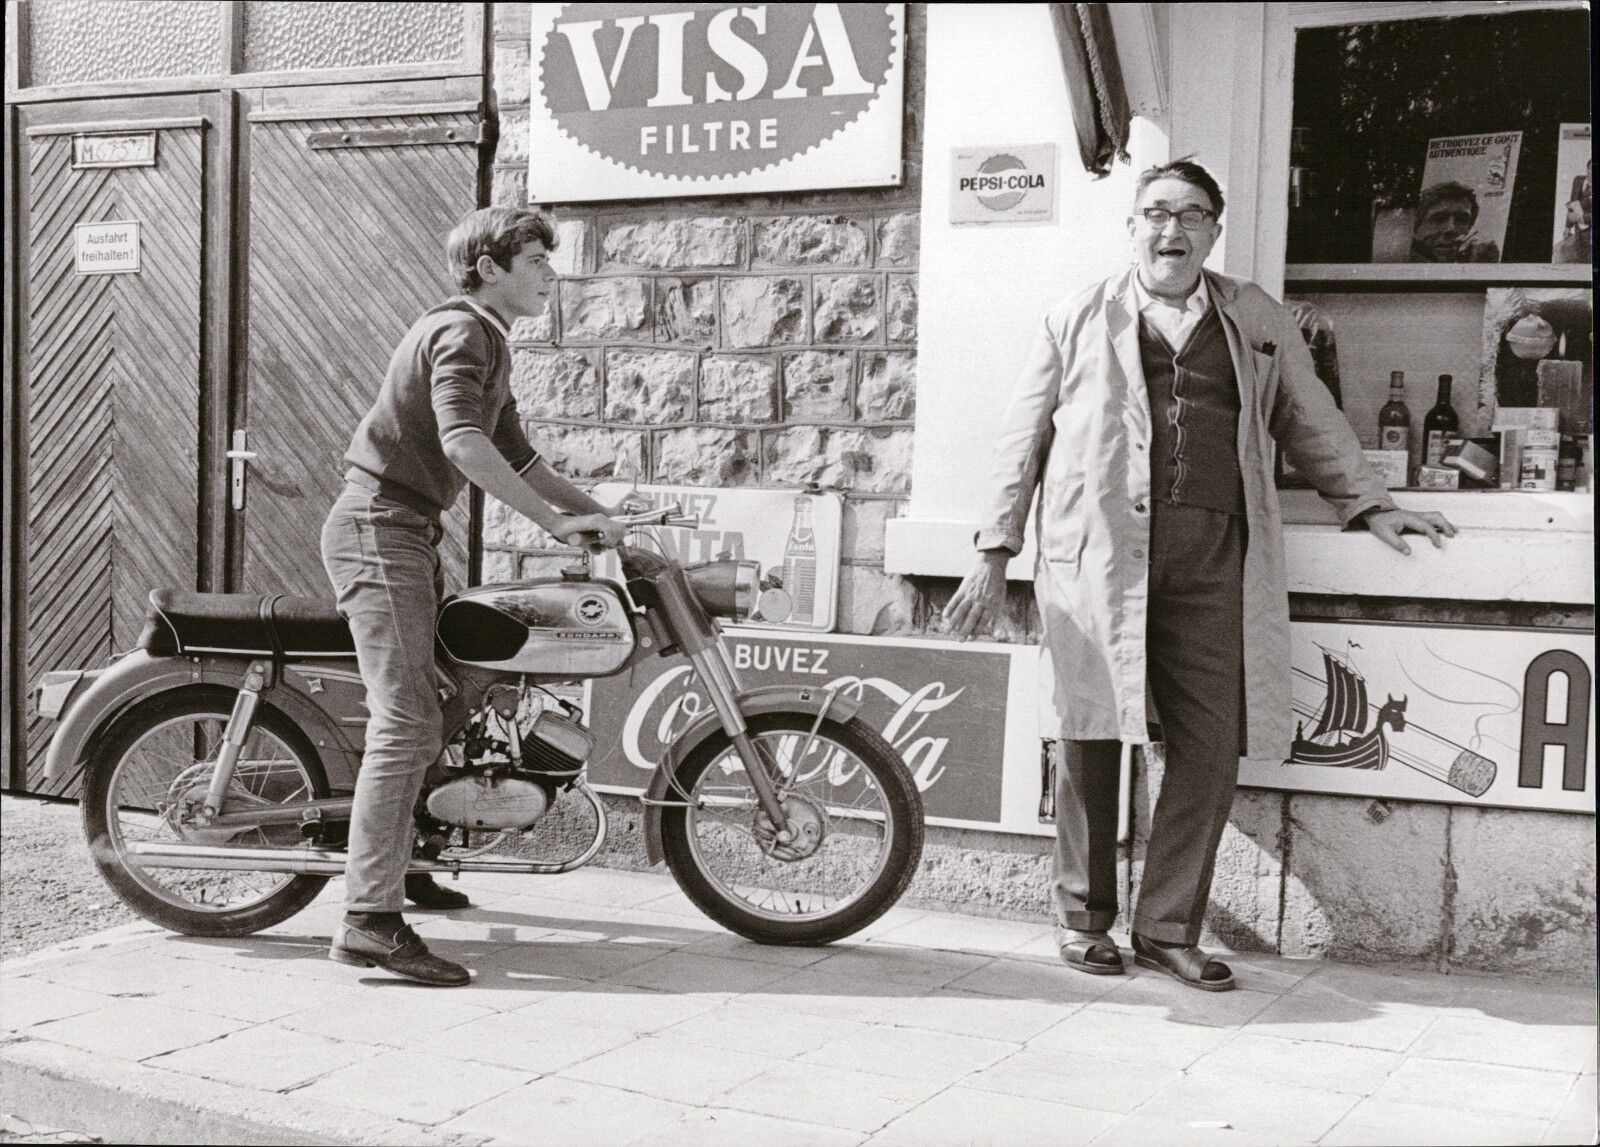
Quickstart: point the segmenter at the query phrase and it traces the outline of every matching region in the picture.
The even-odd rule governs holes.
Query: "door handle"
[[[248,431],[243,428],[233,431],[232,442],[233,448],[225,452],[225,457],[230,461],[230,484],[232,508],[236,511],[244,510],[245,504],[247,467],[249,463],[258,457],[257,453],[247,449],[248,439]]]

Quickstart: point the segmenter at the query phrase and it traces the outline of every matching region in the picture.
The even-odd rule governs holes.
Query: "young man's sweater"
[[[484,432],[519,475],[539,459],[522,430],[510,385],[510,354],[499,317],[460,297],[434,307],[413,324],[392,355],[378,398],[356,430],[344,460],[353,470],[346,475],[434,519],[456,500],[467,481],[443,452],[445,443],[458,434]]]

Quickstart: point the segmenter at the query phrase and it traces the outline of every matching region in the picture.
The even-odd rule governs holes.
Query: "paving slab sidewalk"
[[[433,948],[473,969],[471,987],[434,991],[328,962],[326,941],[341,911],[338,881],[307,911],[268,932],[237,940],[199,940],[132,923],[0,965],[0,1110],[34,1125],[75,1128],[114,1142],[665,1145],[1023,1145],[1595,1143],[1595,997],[1586,985],[1289,960],[1252,953],[1231,956],[1242,990],[1207,996],[1138,968],[1123,977],[1088,977],[1059,965],[1046,926],[899,908],[852,940],[821,949],[765,948],[728,934],[695,910],[666,875],[593,869],[554,878],[462,877],[474,909],[413,916]]]

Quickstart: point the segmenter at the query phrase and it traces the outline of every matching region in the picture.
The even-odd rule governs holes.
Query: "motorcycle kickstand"
[[[208,789],[201,815],[202,822],[215,817],[220,813],[241,752],[250,731],[261,693],[270,678],[271,664],[265,661],[252,661],[249,666],[224,732],[215,768]]]

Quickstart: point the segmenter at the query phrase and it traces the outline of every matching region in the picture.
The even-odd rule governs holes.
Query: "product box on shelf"
[[[1521,438],[1517,488],[1525,490],[1555,491],[1557,484],[1557,478],[1560,442],[1560,433],[1555,430],[1529,430],[1520,432],[1511,432]]]
[[[1510,430],[1555,430],[1559,428],[1560,411],[1553,407],[1535,406],[1533,407],[1500,407],[1496,409],[1491,429],[1496,432],[1502,432]]]
[[[1461,475],[1458,470],[1442,466],[1431,466],[1425,465],[1418,468],[1418,487],[1424,489],[1444,489],[1453,490],[1459,488]]]
[[[1481,440],[1465,439],[1448,446],[1443,462],[1444,466],[1457,470],[1464,476],[1462,486],[1467,486],[1469,480],[1478,487],[1495,484],[1500,473],[1496,456]]]
[[[1383,480],[1387,489],[1405,488],[1408,484],[1409,451],[1403,450],[1366,449],[1363,453],[1369,463]]]

